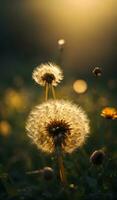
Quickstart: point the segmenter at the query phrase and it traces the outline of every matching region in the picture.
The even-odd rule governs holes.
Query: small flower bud
[[[95,67],[92,72],[94,75],[98,77],[102,75],[102,69],[99,67]]]
[[[43,173],[44,179],[48,181],[51,180],[52,180],[54,172],[52,168],[50,167],[44,167],[43,169]]]
[[[95,165],[101,165],[103,162],[105,158],[105,154],[104,151],[100,150],[97,150],[93,152],[90,158],[90,161]]]

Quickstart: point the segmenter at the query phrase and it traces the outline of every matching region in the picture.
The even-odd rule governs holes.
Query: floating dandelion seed
[[[102,69],[99,67],[95,67],[92,71],[93,74],[98,77],[102,75]]]
[[[59,39],[58,42],[58,46],[60,50],[63,50],[64,46],[66,42],[64,39]]]
[[[90,161],[95,165],[101,165],[103,162],[105,158],[105,152],[102,150],[97,150],[93,152],[90,158]]]
[[[61,69],[56,65],[52,63],[49,63],[45,64],[41,64],[40,66],[36,66],[38,67],[33,71],[33,75],[32,76],[35,81],[40,85],[42,86],[46,86],[46,84],[49,84],[53,86],[57,86],[59,82],[63,79],[63,74]]]
[[[54,152],[56,148],[57,147],[61,147],[64,152],[68,152],[69,153],[73,152],[76,148],[80,147],[85,141],[89,133],[89,121],[86,114],[85,113],[82,109],[76,105],[75,105],[68,101],[62,100],[49,100],[49,101],[35,107],[31,112],[27,121],[26,128],[28,136],[29,136],[38,147],[40,149],[45,152],[50,153]]]
[[[102,110],[101,115],[101,116],[107,119],[117,119],[117,109],[116,109],[112,107],[106,107]]]
[[[73,85],[73,88],[76,93],[82,94],[86,92],[88,87],[88,86],[85,80],[76,80]]]

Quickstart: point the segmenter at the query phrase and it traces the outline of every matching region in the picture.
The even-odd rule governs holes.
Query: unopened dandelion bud
[[[105,152],[102,150],[97,150],[93,152],[90,158],[90,162],[91,162],[95,165],[101,165],[103,162],[105,158]]]
[[[42,171],[42,173],[44,177],[44,179],[48,181],[51,180],[52,180],[54,174],[54,170],[50,167],[44,167]]]

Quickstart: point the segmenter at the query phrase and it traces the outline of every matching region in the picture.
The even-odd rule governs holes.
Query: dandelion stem
[[[56,151],[57,149],[57,157],[58,161],[59,171],[60,179],[62,183],[64,186],[64,188],[67,184],[67,180],[66,179],[64,166],[63,161],[62,151],[61,148],[57,147]]]
[[[55,89],[54,89],[53,85],[51,85],[52,93],[54,99],[56,99]]]
[[[49,100],[48,99],[49,86],[47,82],[45,88],[45,101]]]
[[[26,172],[26,175],[34,175],[39,174],[43,171],[41,170],[37,170],[33,171],[30,171]]]

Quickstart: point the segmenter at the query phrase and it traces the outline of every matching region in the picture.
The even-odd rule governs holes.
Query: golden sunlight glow
[[[114,24],[115,21],[117,1],[115,0],[64,0],[56,1],[58,0],[45,1],[29,0],[25,2],[25,7],[22,3],[22,11],[25,17],[25,13],[30,13],[30,16],[33,16],[34,24],[35,24],[34,29],[36,41],[37,44],[40,43],[41,38],[43,38],[42,42],[43,44],[43,48],[53,50],[53,47],[56,43],[57,39],[63,37],[67,42],[67,50],[65,53],[64,62],[66,67],[71,69],[71,66],[75,68],[74,62],[79,59],[79,66],[82,66],[84,68],[78,70],[86,70],[85,66],[90,62],[95,63],[95,60],[99,61],[105,59],[105,55],[109,55],[112,44],[112,36],[115,25]]]
[[[75,92],[80,94],[85,93],[88,87],[88,86],[85,80],[76,80],[73,85],[73,88]]]
[[[89,7],[94,6],[98,4],[99,0],[67,0],[66,4],[67,3],[70,4],[72,6],[76,6],[79,5],[77,6]]]

